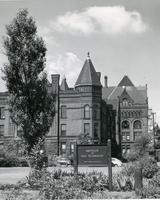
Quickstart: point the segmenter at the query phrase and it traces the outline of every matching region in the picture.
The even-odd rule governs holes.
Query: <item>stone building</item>
[[[115,117],[116,113],[113,109],[113,105],[108,105],[102,98],[102,85],[100,81],[101,76],[100,72],[96,72],[89,55],[86,60],[78,77],[74,88],[69,88],[65,76],[62,80],[61,84],[59,84],[60,75],[56,74],[51,75],[51,83],[48,83],[48,91],[56,94],[56,98],[55,107],[56,111],[53,123],[47,136],[46,141],[47,150],[49,154],[53,154],[58,152],[58,154],[62,154],[67,151],[72,152],[73,150],[73,143],[78,139],[81,134],[89,134],[93,139],[97,143],[106,143],[108,138],[115,139]],[[6,140],[17,139],[17,129],[11,122],[9,115],[7,97],[8,99],[8,93],[1,93],[2,98],[3,100],[0,99],[0,103],[2,116],[0,127],[0,139],[2,145]]]
[[[117,112],[116,119],[116,138],[121,147],[123,155],[130,151],[130,147],[135,141],[137,137],[148,132],[148,103],[147,90],[147,86],[140,86],[136,87],[127,76],[124,76],[123,78],[118,85],[118,86],[111,87],[106,84],[104,88],[102,89],[103,99],[109,104],[113,105],[113,108],[116,109],[116,114]],[[107,83],[107,77],[105,77],[106,81]]]
[[[52,75],[52,83],[48,89],[57,93],[57,97],[56,106],[57,110],[49,135],[53,139],[48,141],[48,146],[52,147],[58,144],[57,148],[60,153],[64,153],[67,149],[71,149],[68,151],[73,151],[73,145],[74,141],[78,139],[80,135],[87,133],[93,138],[95,142],[102,143],[106,143],[108,138],[115,138],[115,125],[110,126],[109,123],[115,121],[115,111],[113,111],[112,105],[107,105],[105,101],[102,98],[102,85],[100,81],[101,72],[96,72],[91,60],[88,56],[78,77],[74,88],[69,88],[65,76],[62,81],[58,89],[59,75]]]
[[[62,80],[61,84],[59,84],[60,76],[56,74],[51,75],[51,83],[48,82],[48,91],[56,94],[55,111],[56,109],[54,120],[46,139],[47,150],[49,154],[62,154],[66,152],[73,152],[73,143],[78,139],[80,134],[87,133],[94,139],[95,143],[106,143],[107,139],[109,138],[121,147],[123,153],[129,151],[130,147],[140,135],[147,132],[148,120],[148,109],[147,90],[146,86],[142,87],[136,87],[127,76],[124,76],[118,85],[113,87],[109,86],[108,85],[106,76],[104,88],[100,81],[101,76],[100,72],[96,72],[89,55],[88,55],[75,84],[74,88],[69,88],[65,76]],[[0,141],[1,147],[10,140],[18,139],[17,128],[10,119],[8,107],[8,92],[4,92],[0,94]]]

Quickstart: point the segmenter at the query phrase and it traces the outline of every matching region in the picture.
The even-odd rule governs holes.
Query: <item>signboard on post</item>
[[[108,154],[107,145],[77,145],[77,162],[78,166],[107,166],[108,164]]]
[[[88,166],[97,167],[108,166],[109,185],[109,190],[112,191],[112,167],[111,148],[111,140],[109,139],[107,144],[105,145],[95,145],[97,144],[91,145],[77,145],[75,142],[74,161],[74,174],[77,175],[78,173],[78,166]]]

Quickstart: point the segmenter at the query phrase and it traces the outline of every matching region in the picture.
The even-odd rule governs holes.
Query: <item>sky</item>
[[[47,46],[46,65],[46,69],[49,80],[52,73],[59,73],[61,77],[65,76],[70,87],[74,87],[77,78],[86,58],[88,52],[90,52],[90,56],[96,70],[101,72],[101,81],[104,85],[104,76],[108,75],[108,86],[117,86],[124,75],[128,75],[135,86],[144,86],[147,84],[148,90],[149,106],[156,114],[156,121],[160,124],[160,86],[159,82],[160,78],[160,14],[160,0],[0,0],[0,65],[2,69],[7,59],[3,54],[3,37],[6,32],[5,25],[10,23],[20,9],[27,8],[30,16],[32,16],[36,22],[38,30],[37,34],[43,37]],[[2,78],[4,73],[0,72],[0,91],[6,91],[5,84]]]

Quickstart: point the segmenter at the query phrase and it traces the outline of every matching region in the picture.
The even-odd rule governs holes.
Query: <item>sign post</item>
[[[108,166],[108,170],[109,186],[109,190],[112,191],[112,167],[111,148],[111,140],[109,139],[107,145],[93,144],[95,145],[77,145],[76,141],[74,144],[74,171],[75,177],[78,173],[78,166],[97,167]]]
[[[109,185],[109,190],[112,191],[112,165],[111,150],[111,141],[112,140],[108,139],[108,146],[107,144],[108,148],[108,171]]]
[[[108,160],[107,145],[77,145],[77,154],[78,166],[97,166],[95,167],[102,166],[107,166],[108,164]]]
[[[77,155],[78,157],[77,152],[77,142],[74,142],[74,173],[76,177],[78,173],[78,158]]]

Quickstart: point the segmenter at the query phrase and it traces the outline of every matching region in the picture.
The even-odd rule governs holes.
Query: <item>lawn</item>
[[[0,184],[15,184],[19,181],[26,178],[26,176],[28,176],[30,169],[29,167],[10,167],[6,168],[0,168]],[[98,199],[120,199],[125,198],[123,199],[133,198],[131,199],[137,198],[134,191],[130,192],[112,192],[104,191],[103,193],[101,192],[96,192],[93,198]],[[39,199],[38,193],[40,192],[38,191],[26,190],[22,190],[15,195],[18,195],[13,197],[17,199],[15,200],[30,199]],[[101,172],[105,174],[108,174],[108,168],[106,167],[79,167],[79,172],[87,172],[96,171]],[[11,199],[12,199],[10,195],[12,195],[12,190],[4,190],[0,191],[0,200]],[[49,167],[48,170],[51,171],[62,169],[63,171],[72,172],[74,171],[73,167],[63,167],[57,168],[53,167]],[[121,167],[113,167],[112,169],[114,174],[121,170]]]
[[[26,178],[26,176],[28,176],[30,169],[29,167],[9,167],[5,168],[0,168],[0,184],[15,184],[19,181]],[[96,171],[101,172],[107,175],[108,173],[108,168],[106,167],[79,167],[79,172],[83,173],[86,172]],[[63,171],[72,172],[74,171],[73,167],[63,167],[57,168],[53,167],[49,167],[48,170],[50,171],[59,170],[57,169],[62,169]],[[112,169],[113,173],[116,173],[121,170],[121,167],[113,167]]]

